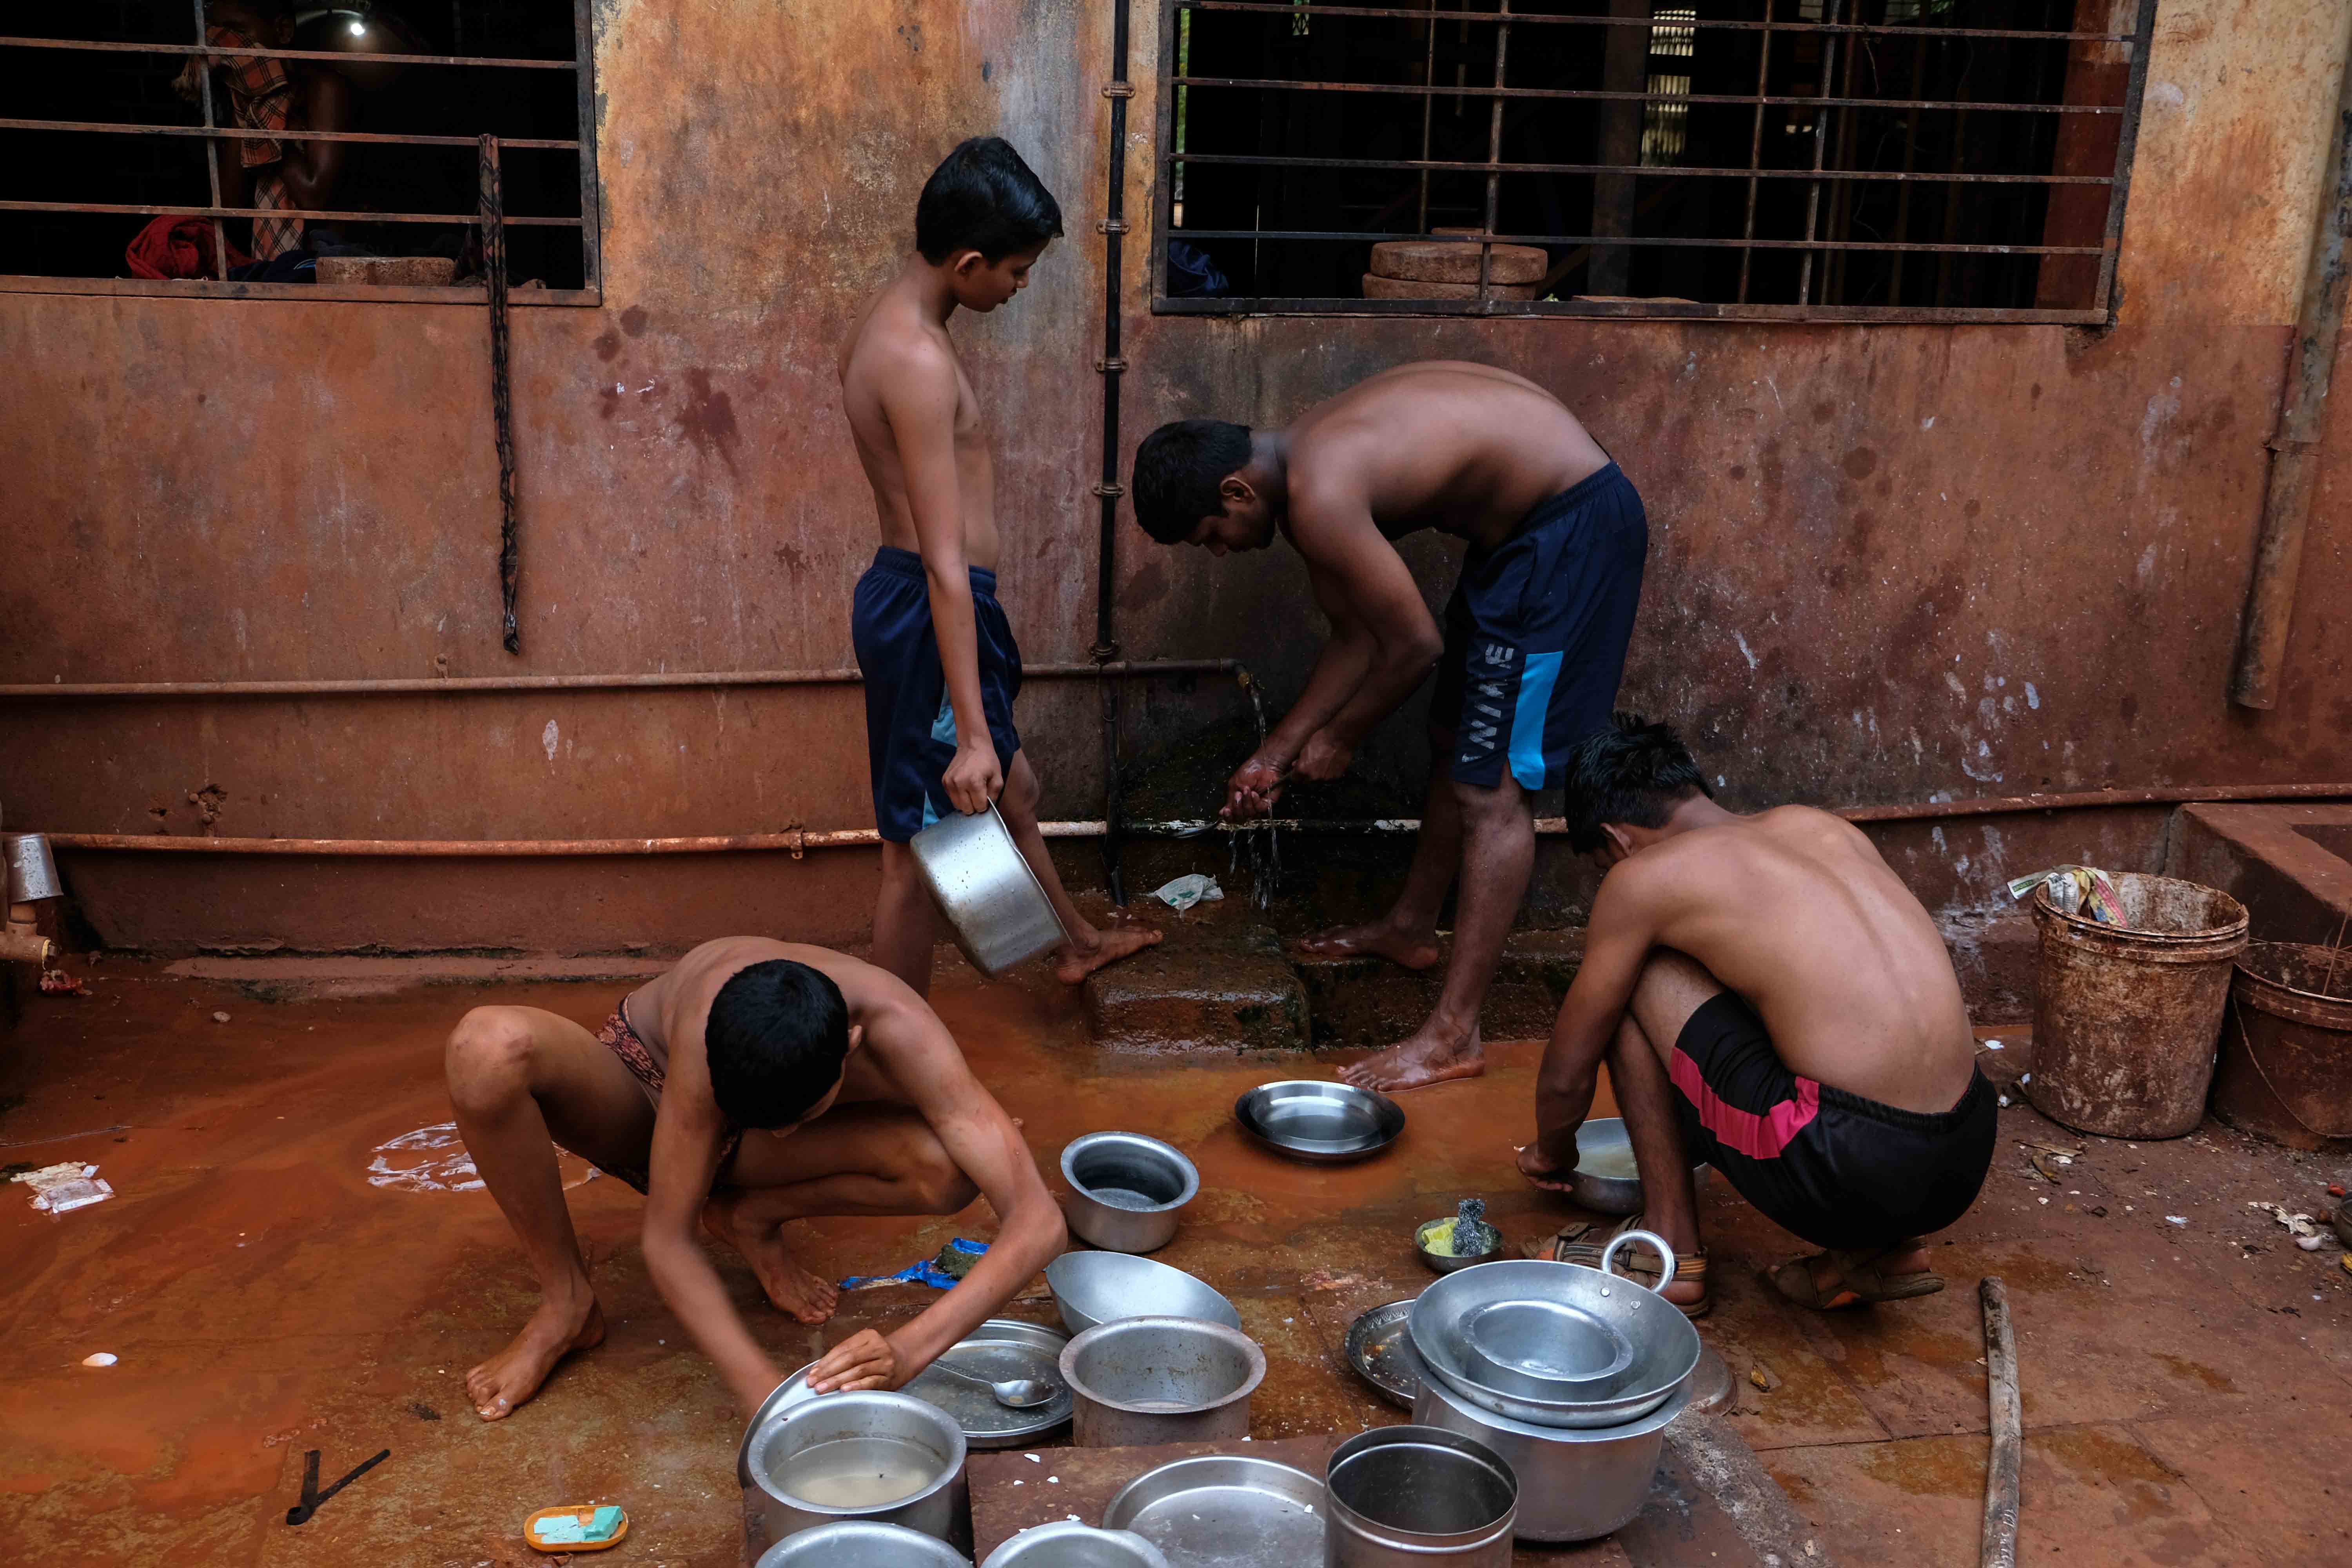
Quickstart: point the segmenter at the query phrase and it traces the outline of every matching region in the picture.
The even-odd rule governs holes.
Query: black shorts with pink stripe
[[[1689,1157],[1716,1165],[1741,1195],[1776,1223],[1818,1247],[1874,1249],[1944,1229],[1972,1205],[1989,1171],[1996,1137],[1996,1095],[1979,1072],[1951,1110],[1930,1115],[1887,1106],[1795,1074],[1780,1059],[1761,1017],[1740,997],[1726,991],[1701,1005],[1685,1024],[1669,1064],[1675,1103]]]

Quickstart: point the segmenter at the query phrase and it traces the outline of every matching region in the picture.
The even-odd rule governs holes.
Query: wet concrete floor
[[[36,998],[0,1051],[0,1162],[92,1161],[118,1196],[59,1217],[34,1211],[22,1186],[0,1193],[0,1560],[47,1564],[523,1564],[520,1521],[535,1508],[596,1498],[623,1501],[635,1528],[605,1563],[703,1566],[736,1561],[738,1414],[652,1290],[637,1247],[637,1195],[569,1162],[572,1204],[612,1331],[603,1348],[560,1369],[538,1400],[495,1426],[471,1415],[459,1379],[524,1321],[533,1287],[487,1194],[449,1189],[457,1150],[405,1136],[448,1121],[440,1042],[466,1006],[490,999],[543,1005],[593,1026],[619,989],[608,984],[464,984],[355,997],[264,1002],[233,985],[108,962],[85,999]],[[2027,1432],[2021,1561],[2195,1564],[2352,1562],[2343,1458],[2352,1452],[2352,1283],[2334,1247],[2305,1254],[2251,1200],[2317,1213],[2352,1163],[2256,1145],[2211,1124],[2189,1140],[2137,1145],[2067,1135],[2020,1104],[2005,1111],[1996,1169],[1976,1210],[1937,1242],[1946,1292],[1903,1305],[1822,1318],[1780,1304],[1754,1273],[1801,1250],[1717,1182],[1703,1195],[1720,1305],[1701,1328],[1740,1381],[1731,1420],[1837,1563],[1974,1563],[1987,1406],[1976,1279],[2000,1274],[2015,1304]],[[1477,1194],[1515,1242],[1574,1215],[1516,1179],[1511,1149],[1529,1130],[1534,1043],[1498,1045],[1489,1076],[1408,1096],[1411,1126],[1388,1156],[1336,1171],[1286,1163],[1244,1144],[1228,1114],[1240,1089],[1345,1058],[1107,1058],[1087,1045],[1080,1003],[1045,980],[988,986],[950,969],[939,1006],[1049,1172],[1067,1138],[1107,1127],[1147,1131],[1186,1148],[1203,1169],[1203,1193],[1164,1258],[1232,1296],[1271,1363],[1253,1415],[1259,1441],[1397,1420],[1336,1359],[1349,1314],[1427,1283],[1410,1249],[1411,1225]],[[819,1222],[800,1227],[812,1264],[836,1277],[891,1270],[993,1223],[980,1205],[951,1220]],[[731,1256],[719,1268],[753,1331],[788,1368],[857,1326],[892,1321],[928,1298],[911,1286],[857,1293],[823,1331],[781,1320]],[[286,1523],[310,1448],[329,1481],[384,1448],[392,1454],[298,1527]],[[2026,1142],[2084,1149],[2054,1186],[2026,1164]],[[1612,1542],[1560,1557],[1633,1562]],[[1050,1317],[1041,1283],[1013,1314]],[[1987,1058],[2013,1074],[2027,1041]]]

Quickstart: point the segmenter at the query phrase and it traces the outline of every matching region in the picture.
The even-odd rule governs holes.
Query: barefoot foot
[[[750,1263],[767,1298],[777,1309],[804,1324],[818,1325],[831,1319],[838,1300],[837,1287],[802,1266],[782,1241],[780,1224],[761,1225],[748,1222],[740,1215],[740,1195],[707,1201],[703,1212],[704,1226],[713,1236],[735,1249]]]
[[[1442,1030],[1433,1023],[1388,1050],[1342,1069],[1341,1079],[1354,1086],[1386,1092],[1395,1092],[1447,1080],[1478,1076],[1484,1072],[1483,1047],[1479,1033],[1475,1027],[1461,1037]]]
[[[1066,984],[1077,984],[1095,971],[1160,942],[1163,939],[1160,931],[1145,927],[1116,925],[1096,931],[1090,943],[1073,942],[1061,950],[1055,964],[1055,975]]]
[[[1382,921],[1354,926],[1336,927],[1302,939],[1296,945],[1298,953],[1319,959],[1344,959],[1357,957],[1381,957],[1412,971],[1426,970],[1437,963],[1441,952],[1433,931],[1402,931]]]
[[[572,1352],[592,1349],[604,1339],[605,1326],[594,1298],[583,1292],[577,1306],[544,1301],[507,1349],[470,1370],[466,1379],[467,1397],[484,1421],[500,1420],[533,1396],[560,1361]]]

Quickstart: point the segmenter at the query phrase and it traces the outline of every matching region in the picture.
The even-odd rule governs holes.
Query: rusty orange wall
[[[1033,660],[1083,658],[1091,641],[1107,0],[776,6],[766,0],[600,0],[597,59],[606,278],[603,308],[517,310],[515,403],[523,520],[523,658],[498,648],[495,483],[481,311],[457,306],[173,300],[2,292],[0,682],[631,672],[845,665],[848,592],[872,545],[871,510],[838,414],[830,354],[845,316],[904,251],[920,180],[961,135],[1007,133],[1061,195],[1071,230],[1008,311],[957,328],[996,433],[1005,596]],[[1382,365],[1442,354],[1505,363],[1557,389],[1626,465],[1651,505],[1654,547],[1626,699],[1684,721],[1735,800],[1900,801],[2097,785],[2342,778],[2352,773],[2347,423],[2339,408],[2279,710],[2250,715],[2224,695],[2346,27],[2347,0],[2166,0],[2153,59],[2114,330],[1150,318],[1139,285],[1130,297],[1127,437],[1192,413],[1271,422]],[[93,830],[252,835],[449,837],[694,834],[868,821],[856,691],[802,689],[0,707],[0,803],[11,823]],[[118,859],[77,869],[111,940],[355,945],[372,888],[396,906],[403,945],[594,945],[600,868],[590,861],[479,896],[460,878],[386,879],[297,863],[226,883]],[[1160,549],[1129,527],[1121,535],[1120,636],[1129,657],[1239,653],[1286,693],[1312,654],[1295,563],[1242,569]],[[754,923],[846,942],[863,933],[864,859],[828,866],[766,859],[628,877],[627,940],[677,941]],[[1020,714],[1057,816],[1098,814],[1097,721],[1090,692],[1037,686]],[[1159,700],[1136,744],[1234,713],[1229,693]],[[1147,81],[1131,112],[1129,213],[1148,214],[1154,100]],[[1948,909],[1980,901],[1990,868],[1914,868]],[[1415,765],[1410,714],[1375,748],[1391,782]],[[1135,0],[1139,74],[1156,55],[1157,5]],[[1446,551],[1424,541],[1412,553],[1442,592]]]

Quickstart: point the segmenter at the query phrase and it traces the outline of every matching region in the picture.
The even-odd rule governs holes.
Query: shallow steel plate
[[[1402,1132],[1405,1111],[1387,1096],[1336,1081],[1290,1080],[1264,1084],[1243,1094],[1234,1104],[1234,1116],[1245,1133],[1265,1146],[1290,1158],[1315,1163],[1339,1163],[1363,1159],[1385,1150]]]
[[[1132,1531],[1159,1548],[1172,1568],[1309,1568],[1325,1561],[1324,1483],[1292,1466],[1242,1456],[1205,1456],[1160,1466],[1132,1481],[1110,1502],[1102,1527]]]
[[[1393,1405],[1411,1410],[1426,1371],[1407,1330],[1413,1300],[1408,1299],[1371,1308],[1354,1319],[1346,1335],[1345,1352],[1352,1368]]]
[[[970,1449],[987,1450],[1021,1446],[1071,1421],[1074,1399],[1059,1371],[1059,1353],[1069,1337],[1050,1327],[1012,1320],[988,1320],[943,1354],[966,1370],[997,1382],[1033,1377],[1050,1383],[1057,1392],[1044,1405],[1014,1410],[1000,1405],[990,1391],[929,1368],[898,1390],[946,1412],[963,1429]],[[814,1361],[790,1375],[783,1389],[762,1409],[782,1409],[816,1396],[803,1380]]]

